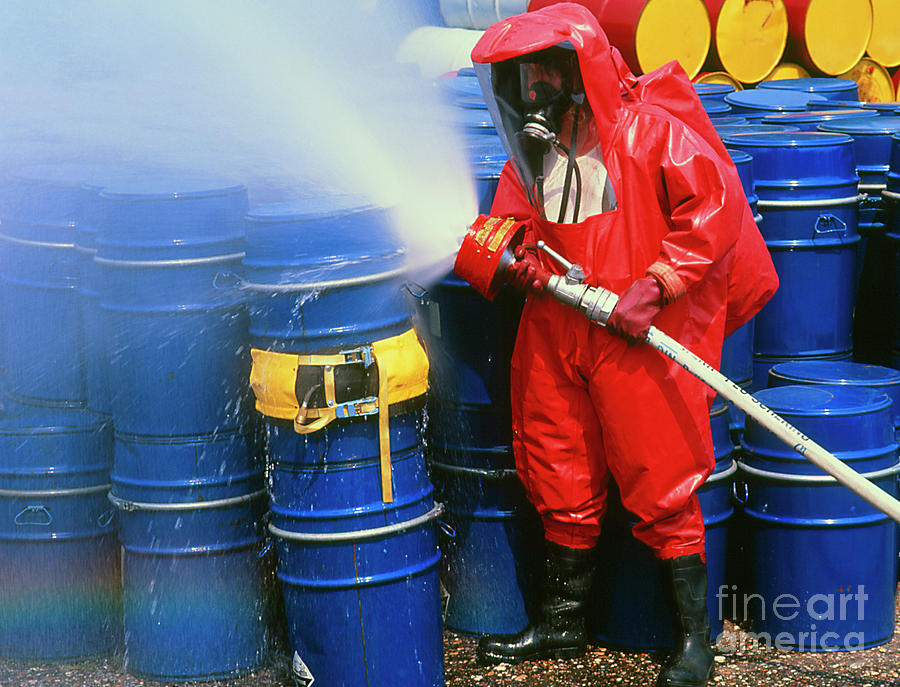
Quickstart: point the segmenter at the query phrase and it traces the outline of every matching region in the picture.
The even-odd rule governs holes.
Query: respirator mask
[[[571,89],[574,65],[568,63],[576,57],[572,51],[556,49],[565,55],[544,56],[544,60],[523,62],[518,65],[519,96],[522,110],[522,125],[515,133],[515,138],[533,178],[541,177],[543,170],[543,158],[558,141],[562,117],[573,105]]]
[[[570,159],[566,175],[566,194],[574,172],[576,179],[576,187],[580,189],[579,173],[575,164],[578,107],[585,101],[576,53],[572,48],[559,45],[494,64],[491,78],[494,94],[512,154],[523,180],[523,185],[531,203],[543,212],[543,180],[545,156],[554,149]],[[559,137],[565,116],[573,107],[577,109],[572,123],[572,136],[567,146]],[[566,207],[562,207],[560,217],[564,215]]]

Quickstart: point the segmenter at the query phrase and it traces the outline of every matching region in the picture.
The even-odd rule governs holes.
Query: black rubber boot
[[[491,664],[502,663],[517,663],[544,658],[566,658],[581,656],[586,650],[586,637],[584,607],[594,576],[594,553],[592,549],[574,549],[546,541],[546,549],[540,621],[515,635],[485,636],[480,640],[477,651],[478,662]]]
[[[675,650],[660,674],[657,683],[657,687],[705,687],[712,677],[714,664],[714,653],[710,645],[710,624],[707,606],[707,566],[698,553],[661,561],[670,584],[674,600],[676,632],[676,645]]]

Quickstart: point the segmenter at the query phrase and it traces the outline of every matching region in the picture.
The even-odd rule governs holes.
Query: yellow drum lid
[[[804,67],[798,64],[790,62],[782,62],[775,67],[770,74],[766,76],[763,80],[775,80],[801,78],[809,78],[810,74]]]
[[[872,6],[869,0],[810,0],[806,14],[803,34],[806,49],[814,65],[824,73],[830,75],[842,74],[853,68],[866,51],[872,30]]]
[[[788,31],[787,15],[783,0],[725,0],[719,12],[715,29],[715,44],[719,60],[726,71],[742,82],[755,83],[765,78],[781,60],[786,46]]]
[[[699,72],[706,58],[710,46],[711,30],[708,12],[702,0],[647,0],[639,18],[635,33],[635,51],[641,70],[646,73],[676,59],[691,79]]]
[[[900,0],[871,0],[873,8],[873,27],[866,54],[885,67],[892,67],[900,65]]]
[[[869,102],[891,102],[895,100],[893,83],[890,75],[886,69],[877,62],[869,58],[863,58],[851,69],[839,77],[856,81],[859,87],[859,100]]]
[[[702,72],[693,80],[698,83],[707,83],[726,84],[735,88],[735,90],[743,90],[743,84],[729,73],[722,71],[716,71],[712,72]]]

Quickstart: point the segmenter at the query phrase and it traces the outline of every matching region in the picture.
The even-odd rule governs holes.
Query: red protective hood
[[[576,51],[587,98],[598,126],[601,146],[605,149],[613,132],[627,78],[635,78],[629,73],[620,73],[625,62],[613,59],[613,49],[593,14],[583,6],[572,3],[560,3],[542,10],[516,15],[500,21],[489,28],[475,46],[471,55],[474,64],[488,64],[500,62],[567,42]]]

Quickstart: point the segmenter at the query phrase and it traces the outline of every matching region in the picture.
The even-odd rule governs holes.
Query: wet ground
[[[726,629],[717,646],[715,685],[753,686],[842,687],[900,687],[900,632],[887,644],[866,650],[830,653],[811,653],[784,651],[759,645],[738,627],[726,622]],[[512,666],[479,666],[474,657],[476,639],[447,632],[445,636],[446,687],[517,687],[521,685],[540,687],[649,687],[653,685],[664,656],[647,653],[618,651],[593,645],[581,659],[539,661]],[[140,679],[126,673],[122,657],[69,664],[38,664],[0,659],[0,685],[7,687],[159,687],[164,683]],[[196,684],[211,687],[293,687],[287,654],[275,654],[263,669],[237,679],[198,683],[179,683],[184,687]]]

